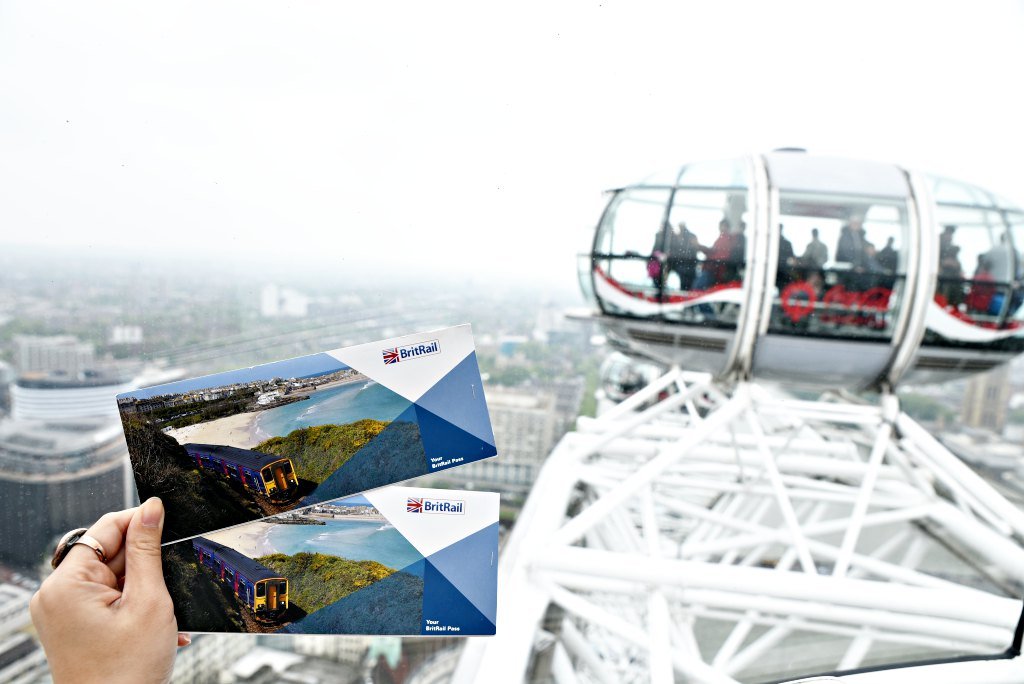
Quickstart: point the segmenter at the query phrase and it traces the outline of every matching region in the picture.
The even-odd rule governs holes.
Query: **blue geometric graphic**
[[[417,418],[424,451],[427,457],[461,458],[468,462],[495,455],[496,449],[492,443],[484,441],[447,421],[421,406],[415,405]]]
[[[495,635],[495,624],[482,614],[428,559],[424,566],[424,574],[422,616],[424,621],[422,634],[456,636],[460,634],[479,635]],[[442,631],[428,630],[428,620],[433,620],[443,627],[458,627],[459,631]]]
[[[496,610],[497,590],[494,576],[497,559],[498,535],[498,524],[494,523],[451,545],[433,554],[427,558],[428,563],[438,570],[450,583],[492,623],[496,623]]]
[[[470,352],[467,356],[416,401],[416,404],[430,411],[435,415],[493,446],[494,438],[485,401],[475,352]]]

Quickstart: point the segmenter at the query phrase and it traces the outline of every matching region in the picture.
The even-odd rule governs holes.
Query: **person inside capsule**
[[[800,259],[808,268],[819,269],[823,269],[829,258],[829,251],[827,246],[819,239],[819,229],[816,227],[811,230],[812,239],[805,248],[804,252]]]
[[[939,242],[939,284],[938,293],[944,298],[946,303],[956,309],[964,301],[963,272],[959,257],[960,247],[954,244],[953,240],[956,229],[956,225],[946,224],[943,229]]]

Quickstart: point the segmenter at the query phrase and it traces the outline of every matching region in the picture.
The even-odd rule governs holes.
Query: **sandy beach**
[[[205,535],[207,539],[224,545],[249,557],[254,558],[275,553],[277,551],[269,544],[268,535],[274,525],[262,522],[255,522],[238,527]]]
[[[180,444],[192,443],[224,445],[249,449],[266,439],[257,435],[256,424],[258,417],[266,411],[251,411],[166,431]],[[322,384],[314,390],[310,388],[297,393],[296,396],[306,395],[312,396],[334,388],[346,385],[370,382],[366,376],[361,375],[354,378]],[[271,412],[276,409],[267,409]]]
[[[193,443],[226,445],[241,448],[250,448],[262,441],[256,434],[255,423],[261,412],[247,412],[221,418],[211,421],[192,425],[167,431],[179,444]]]

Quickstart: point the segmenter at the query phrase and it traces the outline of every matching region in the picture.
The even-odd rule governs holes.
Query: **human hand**
[[[161,500],[153,497],[139,507],[104,515],[86,532],[101,544],[109,559],[104,564],[90,547],[79,544],[71,547],[63,561],[45,581],[30,602],[31,615],[47,657],[55,684],[129,683],[133,684],[164,683],[170,680],[176,648],[190,643],[189,636],[178,633],[172,603],[163,580],[160,545],[165,512]]]

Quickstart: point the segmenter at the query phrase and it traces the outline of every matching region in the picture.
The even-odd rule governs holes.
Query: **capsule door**
[[[773,188],[767,225],[758,226],[767,236],[768,278],[760,283],[767,305],[753,356],[753,374],[763,379],[821,387],[869,387],[885,375],[904,326],[903,309],[912,223],[907,180],[897,167],[857,161],[775,154],[765,156]]]

